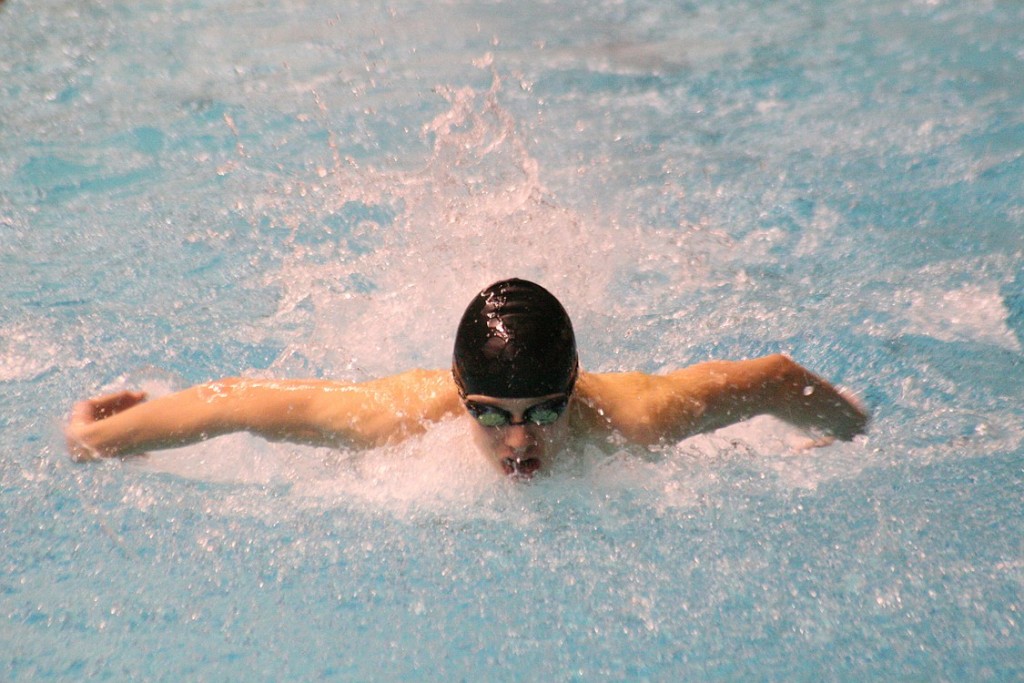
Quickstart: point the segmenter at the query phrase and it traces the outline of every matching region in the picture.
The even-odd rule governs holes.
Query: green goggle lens
[[[482,425],[486,427],[498,427],[508,423],[510,418],[505,414],[495,411],[485,411],[475,415],[476,420]]]
[[[538,425],[545,425],[553,423],[558,420],[561,414],[561,411],[557,411],[549,407],[537,407],[529,416],[529,420]]]

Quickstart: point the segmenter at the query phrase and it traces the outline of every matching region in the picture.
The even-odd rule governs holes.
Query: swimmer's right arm
[[[148,401],[144,393],[125,391],[76,403],[65,431],[69,453],[76,462],[183,446],[228,433],[246,431],[270,440],[321,446],[371,447],[423,432],[427,423],[455,413],[460,402],[449,372],[417,370],[360,384],[317,380],[285,380],[227,379],[201,385]]]

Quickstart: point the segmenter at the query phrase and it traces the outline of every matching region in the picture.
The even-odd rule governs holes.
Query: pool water
[[[7,0],[0,12],[0,680],[1018,680],[1024,676],[1024,102],[1024,4],[935,0],[613,2],[267,3],[246,0],[120,3]],[[875,415],[868,437],[807,451],[798,432],[766,418],[650,451],[622,446],[568,453],[553,474],[523,486],[496,478],[466,443],[456,420],[402,445],[362,453],[271,444],[241,434],[142,458],[81,466],[67,460],[59,428],[75,399],[126,386],[157,394],[228,375],[365,379],[414,367],[446,367],[461,308],[483,285],[513,274],[541,281],[567,304],[587,369],[661,372],[710,358],[739,358],[783,351],[861,396]]]

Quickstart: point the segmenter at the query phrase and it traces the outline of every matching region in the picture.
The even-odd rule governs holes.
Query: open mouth
[[[536,458],[526,458],[522,459],[510,458],[504,458],[501,463],[504,470],[507,475],[527,478],[531,477],[541,466],[540,460]]]

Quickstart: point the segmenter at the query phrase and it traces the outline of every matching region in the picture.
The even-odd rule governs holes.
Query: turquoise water
[[[810,680],[1017,680],[1024,676],[1024,408],[1024,84],[1024,6],[1017,2],[749,1],[578,3],[266,3],[251,1],[31,3],[7,0],[0,5],[0,673],[1,680]],[[765,419],[649,452],[570,453],[561,472],[523,487],[494,479],[450,423],[413,442],[364,454],[274,445],[241,435],[146,458],[77,467],[65,458],[59,428],[74,399],[126,385],[159,393],[225,375],[369,378],[415,366],[447,366],[453,328],[469,296],[494,279],[515,274],[543,281],[574,315],[586,368],[662,371],[711,357],[744,357],[782,350],[862,396],[876,415],[868,438],[807,452],[788,428]]]

